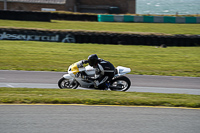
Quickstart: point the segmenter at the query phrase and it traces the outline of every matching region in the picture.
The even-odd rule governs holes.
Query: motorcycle
[[[68,67],[68,73],[63,75],[63,77],[58,81],[58,85],[60,89],[75,89],[78,87],[80,87],[90,89],[96,89],[94,86],[95,73],[95,69],[89,65],[85,67],[81,66],[79,66],[75,63]],[[128,77],[124,76],[126,74],[132,71],[131,70],[131,69],[125,67],[119,66],[115,68],[115,74],[111,81],[106,82],[107,88],[111,90],[112,91],[126,91],[130,88],[131,82]],[[84,77],[89,77],[89,79],[85,79]]]

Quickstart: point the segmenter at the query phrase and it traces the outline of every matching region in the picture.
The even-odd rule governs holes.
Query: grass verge
[[[194,34],[192,35],[200,34],[200,24],[181,24],[161,23],[119,23],[113,22],[115,23],[107,22],[95,22],[75,21],[65,21],[53,20],[50,22],[42,22],[24,21],[4,20],[0,20],[0,26],[3,27],[9,27],[28,28],[33,28],[52,29],[58,29],[62,30],[66,29],[79,30],[85,30],[100,31],[119,32],[136,32],[155,33],[174,34]]]
[[[200,108],[200,95],[177,94],[170,94],[150,93],[128,92],[103,91],[93,90],[71,90],[67,89],[63,90],[59,89],[40,89],[18,88],[0,88],[0,104],[6,103],[13,104],[36,104],[40,103],[51,104],[76,104],[99,105],[124,105],[131,106],[129,105],[146,106],[156,106],[179,107],[185,107]]]
[[[150,46],[141,46],[113,45],[89,44],[81,44],[46,42],[22,41],[10,41],[0,40],[0,70],[21,70],[44,71],[66,71],[70,64],[83,59],[87,59],[88,55],[96,53],[99,57],[112,62],[116,66],[123,66],[131,68],[131,74],[148,75],[157,75],[180,76],[185,76],[200,77],[200,47],[178,47],[158,48]]]

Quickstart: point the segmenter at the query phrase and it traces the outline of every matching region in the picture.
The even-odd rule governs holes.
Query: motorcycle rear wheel
[[[79,85],[77,81],[74,81],[71,85],[69,79],[62,78],[58,81],[58,85],[60,89],[76,89]]]
[[[127,91],[130,87],[131,83],[129,79],[130,78],[128,78],[124,76],[121,76],[116,78],[110,82],[110,90],[115,91]]]

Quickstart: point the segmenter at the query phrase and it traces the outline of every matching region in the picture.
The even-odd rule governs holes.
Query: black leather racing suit
[[[98,61],[97,65],[94,67],[95,71],[95,77],[94,82],[95,88],[102,89],[108,88],[107,87],[106,82],[111,80],[114,76],[115,72],[115,67],[109,62],[99,58]],[[89,62],[87,60],[83,60],[78,62],[81,64],[85,64]]]

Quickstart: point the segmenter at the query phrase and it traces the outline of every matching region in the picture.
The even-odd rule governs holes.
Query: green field
[[[83,59],[87,59],[88,55],[96,53],[99,57],[111,62],[116,66],[123,66],[132,68],[131,74],[150,75],[188,76],[195,77],[200,77],[200,47],[178,47],[158,48],[150,46],[105,45],[99,44],[80,44],[66,43],[46,42],[24,41],[10,41],[0,40],[0,70],[22,70],[45,71],[67,71],[67,68],[73,63]],[[42,103],[65,104],[84,104],[117,105],[134,105],[183,107],[187,107],[200,108],[200,97],[197,95],[171,94],[142,93],[132,92],[125,92],[78,90],[43,89],[7,88],[0,88],[0,104],[7,103]],[[21,28],[39,28],[43,29],[68,30],[70,29],[75,30],[109,31],[110,32],[140,32],[151,33],[174,34],[200,34],[200,24],[175,24],[131,23],[107,23],[91,22],[69,21],[62,21],[52,20],[52,22],[36,22],[4,20],[0,20],[0,28],[4,27]]]
[[[23,21],[4,20],[0,20],[0,27],[5,27],[32,28],[52,29],[65,30],[65,29],[80,30],[85,30],[100,31],[119,32],[136,32],[155,33],[174,34],[200,34],[200,24],[182,24],[154,23],[121,23],[97,22],[93,22],[73,21],[65,21],[51,20],[51,22],[43,22]]]
[[[123,66],[128,67],[132,69],[131,74],[152,75],[160,75],[181,76],[185,76],[200,77],[200,47],[178,47],[158,48],[151,46],[138,46],[116,45],[89,44],[77,44],[65,43],[47,42],[25,41],[8,41],[2,40],[0,43],[0,69],[5,70],[22,70],[45,71],[66,71],[71,64],[75,62],[83,59],[87,59],[88,55],[96,53],[99,57],[112,62],[116,66]]]
[[[44,89],[16,88],[0,88],[0,104],[8,103],[23,104],[36,104],[40,103],[51,104],[77,104],[100,105],[124,105],[131,106],[129,105],[146,106],[157,106],[180,107],[185,107],[200,108],[200,95],[195,95],[173,94],[150,93],[127,92],[106,91],[90,90],[71,90],[65,89],[67,90],[55,89]]]

